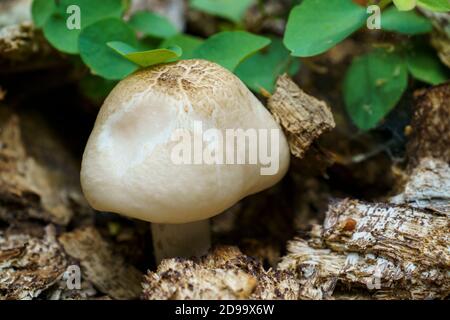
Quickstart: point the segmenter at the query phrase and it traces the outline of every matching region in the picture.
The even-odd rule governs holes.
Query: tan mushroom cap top
[[[139,71],[120,82],[109,95],[101,109],[83,155],[81,174],[82,189],[91,206],[100,211],[114,212],[142,220],[158,223],[185,223],[206,219],[222,212],[243,198],[272,186],[283,177],[289,167],[289,149],[285,138],[278,125],[262,104],[234,74],[216,64],[202,60],[185,60]],[[270,145],[268,155],[276,156],[278,168],[273,175],[261,175],[261,169],[270,166],[258,156],[257,163],[250,164],[247,156],[245,164],[208,164],[203,161],[199,164],[176,163],[173,159],[174,147],[188,144],[185,140],[174,139],[174,132],[181,129],[193,136],[202,137],[194,128],[200,123],[204,133],[207,129],[218,129],[226,137],[225,129],[250,129],[257,132],[267,131],[267,137],[271,137],[271,132],[277,132],[278,150]],[[269,138],[258,138],[258,144],[247,143],[243,149],[237,148],[237,140],[232,148],[224,149],[224,155],[231,151],[237,154],[248,153],[250,144],[255,148],[262,142],[267,142]],[[211,140],[204,140],[202,146],[206,153]],[[197,154],[190,139],[193,154]],[[224,140],[224,147],[231,140]]]

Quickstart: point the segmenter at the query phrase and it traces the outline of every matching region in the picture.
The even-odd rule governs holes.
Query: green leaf
[[[208,39],[199,47],[194,51],[194,57],[211,61],[219,64],[231,71],[233,71],[243,60],[270,44],[270,39],[243,31],[228,31],[216,34]]]
[[[34,0],[32,4],[31,10],[33,19],[33,21],[36,27],[42,27],[56,10],[56,5],[55,0]]]
[[[178,46],[182,49],[183,53],[180,59],[190,59],[194,57],[194,52],[199,46],[203,44],[204,40],[200,38],[184,34],[179,34],[163,41],[160,47],[163,48],[167,48],[173,46]]]
[[[344,98],[347,110],[349,115],[353,121],[360,129],[365,130],[373,128],[393,109],[400,99],[407,87],[408,79],[408,75],[406,65],[400,55],[396,53],[389,53],[383,50],[377,50],[365,55],[354,59],[346,75],[344,82]]]
[[[129,22],[132,27],[137,31],[142,32],[144,35],[163,39],[172,37],[179,33],[175,26],[166,18],[159,15],[151,12],[142,11],[137,13],[131,18]]]
[[[248,9],[256,0],[191,0],[190,3],[192,8],[214,15],[230,20],[238,24],[243,18],[245,13]]]
[[[117,81],[107,80],[103,78],[93,75],[89,75],[89,76],[82,78],[79,84],[79,87],[84,96],[85,96],[91,100],[96,103],[101,104],[111,91],[117,83]]]
[[[141,51],[127,44],[122,42],[115,41],[113,42],[108,42],[107,45],[121,55],[130,61],[142,67],[147,67],[149,66],[166,62],[179,58],[182,54],[182,50],[180,47],[176,47],[157,49],[145,51]]]
[[[450,10],[450,2],[447,0],[416,0],[418,1],[418,5],[424,8],[432,11],[443,12],[449,12]]]
[[[433,51],[416,47],[407,52],[407,63],[408,69],[412,76],[417,79],[424,82],[434,85],[440,84],[447,81],[449,76],[447,70],[441,63]]]
[[[394,3],[398,10],[403,11],[409,11],[415,8],[417,1],[418,0],[393,0]]]
[[[81,58],[86,65],[90,67],[93,73],[101,76],[107,79],[114,80],[118,80],[122,79],[133,72],[138,69],[137,65],[127,60],[112,50],[107,44],[108,42],[117,41],[128,43],[132,46],[137,46],[138,43],[133,29],[126,24],[121,19],[113,18],[109,18],[95,23],[82,30],[79,39],[79,46]]]
[[[278,76],[287,72],[292,75],[298,72],[299,67],[299,63],[297,59],[291,59],[289,51],[284,46],[281,39],[277,38],[273,38],[270,46],[266,49],[259,52],[242,62],[236,69],[236,75],[251,89],[256,92],[260,92],[262,88],[272,93]]]
[[[126,4],[123,0],[105,0],[94,2],[91,0],[60,0],[57,8],[44,25],[44,34],[47,39],[54,47],[60,51],[67,53],[75,54],[79,52],[78,47],[78,38],[82,29],[91,24],[102,19],[114,17],[120,18],[125,8]],[[69,29],[67,23],[72,14],[67,13],[67,9],[72,6],[78,6],[80,9],[80,29]]]
[[[367,16],[365,8],[357,5],[351,0],[304,0],[301,4],[295,7],[291,12],[288,21],[284,41],[287,48],[292,51],[292,55],[303,57],[313,56],[324,52],[343,40],[365,24]]]
[[[426,18],[420,15],[413,11],[403,12],[405,11],[399,11],[396,7],[392,6],[382,13],[381,21],[381,25],[384,30],[392,31],[406,34],[411,35],[426,33],[432,31],[433,27],[431,22]]]

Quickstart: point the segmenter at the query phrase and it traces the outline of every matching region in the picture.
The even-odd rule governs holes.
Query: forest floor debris
[[[62,235],[58,238],[68,255],[79,261],[84,276],[98,288],[102,292],[107,294],[115,299],[134,299],[138,298],[141,292],[141,284],[142,275],[137,269],[130,265],[119,255],[115,254],[110,245],[103,239],[95,228],[91,227],[86,227]]]
[[[296,300],[298,293],[298,285],[291,273],[271,270],[266,271],[258,261],[253,258],[243,255],[238,248],[221,246],[214,249],[206,256],[196,260],[180,259],[175,258],[163,260],[156,272],[149,272],[145,277],[143,285],[144,289],[143,294],[143,299],[217,299],[222,300],[227,299],[281,299]]]

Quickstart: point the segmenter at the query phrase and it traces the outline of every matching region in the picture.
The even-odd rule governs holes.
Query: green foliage
[[[407,59],[406,59],[409,72],[410,72],[413,77],[421,81],[434,85],[440,84],[447,81],[449,78],[448,71],[442,64],[435,54],[435,53],[430,50],[424,48],[416,47],[412,50],[408,50],[407,53]]]
[[[120,80],[136,70],[138,66],[130,61],[118,54],[107,45],[108,42],[119,41],[126,43],[137,48],[138,43],[133,29],[119,19],[111,18],[102,20],[83,29],[79,38],[79,45],[81,57],[85,64],[90,67],[92,72],[105,78],[111,80]]]
[[[78,47],[78,38],[82,29],[91,24],[102,19],[112,17],[120,18],[126,7],[126,3],[122,0],[103,0],[93,5],[91,0],[60,0],[53,8],[53,12],[49,15],[47,19],[43,19],[48,15],[51,6],[48,3],[43,11],[41,6],[35,7],[34,16],[34,20],[43,23],[43,30],[46,38],[55,48],[63,52],[68,53],[75,54],[79,52]],[[72,13],[67,10],[74,5],[80,7],[80,20],[81,24],[80,29],[68,29],[67,22]]]
[[[82,60],[94,74],[80,82],[80,89],[91,99],[102,99],[114,84],[139,68],[177,60],[199,58],[213,61],[234,72],[254,91],[273,91],[277,77],[286,72],[294,76],[299,70],[299,60],[293,57],[310,57],[325,52],[364,26],[368,17],[365,7],[357,5],[353,0],[292,0],[293,8],[290,12],[283,40],[274,36],[269,38],[242,31],[231,31],[243,27],[243,15],[256,0],[190,0],[190,5],[198,10],[233,21],[229,31],[220,32],[204,39],[181,33],[168,19],[151,12],[137,12],[127,23],[122,18],[129,4],[129,0],[33,0],[32,13],[34,24],[43,30],[45,36],[54,47],[65,53],[80,54]],[[347,110],[354,123],[362,130],[374,128],[395,106],[406,89],[409,74],[416,79],[429,84],[438,84],[447,80],[450,74],[427,44],[414,44],[414,37],[400,41],[394,53],[379,49],[354,59],[344,79],[343,92]],[[432,29],[432,24],[427,18],[412,10],[417,6],[435,11],[450,12],[450,2],[446,0],[393,0],[394,4],[382,12],[382,30],[405,34],[411,36],[429,33]],[[81,30],[68,28],[68,20],[72,13],[67,7],[77,5],[81,10]],[[142,37],[138,41],[137,34]]]
[[[195,51],[199,46],[203,44],[204,40],[200,38],[188,35],[183,34],[179,34],[175,36],[164,40],[160,47],[162,48],[166,48],[174,46],[179,46],[182,50],[182,55],[179,59],[193,59]]]
[[[191,0],[190,3],[192,7],[201,11],[227,19],[237,23],[241,21],[246,11],[256,0]]]
[[[275,83],[278,76],[287,72],[291,75],[296,74],[299,69],[299,62],[295,59],[291,59],[289,51],[284,47],[281,39],[273,37],[271,45],[266,49],[259,52],[242,62],[236,69],[236,75],[250,88],[256,92],[260,92],[262,88],[269,92],[273,92]]]
[[[135,14],[130,20],[130,25],[136,30],[147,36],[164,39],[172,37],[178,34],[179,32],[173,24],[167,19],[157,14],[150,12],[142,11]]]
[[[397,52],[391,53],[382,50],[376,50],[368,54],[357,58],[353,62],[348,71],[344,81],[344,98],[348,113],[353,121],[360,129],[365,130],[374,128],[394,107],[397,104],[407,87],[408,77],[407,68],[401,56]]]
[[[398,10],[403,11],[408,11],[414,9],[416,5],[417,0],[393,0],[394,3]]]
[[[423,7],[429,10],[440,12],[449,12],[450,10],[450,2],[447,0],[417,0],[419,6]]]
[[[382,13],[382,17],[381,21],[383,30],[394,31],[400,33],[411,35],[426,33],[431,32],[433,27],[431,22],[426,18],[420,15],[413,11],[403,12],[405,11],[399,11],[394,5]]]
[[[174,60],[178,58],[182,55],[182,49],[179,47],[164,48],[144,51],[140,51],[137,49],[125,43],[118,41],[114,41],[112,42],[108,42],[107,45],[121,55],[130,61],[142,67],[147,67],[158,64]]]
[[[450,11],[450,2],[447,0],[393,0],[394,3],[397,8],[402,11],[408,11],[414,9],[417,5],[426,9],[433,11],[442,12],[446,12]]]
[[[287,48],[292,51],[292,55],[302,57],[313,56],[324,52],[343,40],[360,28],[365,24],[367,15],[365,8],[357,5],[351,0],[304,0],[301,4],[297,6],[291,11],[288,22],[285,35],[284,42]]]
[[[32,4],[32,8],[31,9],[32,13],[33,21],[36,27],[43,27],[47,21],[56,9],[56,4],[54,0],[34,0]]]
[[[267,38],[242,31],[226,31],[214,35],[208,39],[200,46],[195,50],[194,55],[196,58],[200,58],[215,62],[232,71],[244,60],[261,49],[269,45],[271,41]]]
[[[91,100],[96,103],[100,104],[104,99],[107,96],[117,83],[117,81],[107,80],[101,77],[92,75],[88,75],[81,80],[79,84],[79,87],[83,95]]]

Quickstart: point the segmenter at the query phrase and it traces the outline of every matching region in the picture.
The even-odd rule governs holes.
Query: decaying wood
[[[440,159],[430,158],[427,157],[420,160],[418,164],[411,172],[402,188],[402,192],[391,199],[391,202],[397,204],[407,204],[414,207],[426,208],[450,215],[450,168],[449,163]]]
[[[66,268],[68,260],[61,247],[56,240],[54,228],[51,226],[47,227],[45,236],[41,237],[34,236],[21,233],[17,234],[13,233],[0,232],[0,299],[31,299],[35,298],[43,291],[61,279]]]
[[[450,68],[450,16],[448,13],[440,12],[435,12],[421,8],[420,7],[420,11],[432,21],[435,29],[432,33],[431,38],[431,44],[435,47],[442,62]]]
[[[141,290],[141,285],[142,275],[137,269],[125,262],[124,258],[116,253],[111,247],[109,243],[103,239],[96,229],[92,227],[87,227],[82,229],[78,229],[72,232],[61,235],[58,239],[61,244],[68,255],[79,261],[83,275],[88,281],[92,283],[102,292],[107,294],[115,299],[133,299],[139,297]]]
[[[448,216],[412,207],[399,205],[371,204],[353,200],[343,200],[331,205],[326,216],[322,238],[328,246],[337,251],[350,251],[377,254],[402,262],[410,262],[429,267],[450,268],[450,254],[448,247],[450,240],[450,221]]]
[[[28,22],[23,22],[25,23],[3,27],[0,31],[0,73],[14,73],[32,70],[36,70],[50,67],[60,65],[62,60],[59,55],[50,45],[45,39],[41,32],[35,29],[33,25]]]
[[[421,90],[417,93],[414,116],[411,126],[411,134],[407,145],[408,159],[408,165],[405,173],[406,177],[399,187],[399,194],[391,199],[391,202],[398,204],[403,203],[416,207],[427,208],[450,215],[450,82],[430,89]]]
[[[218,247],[205,257],[197,260],[175,259],[163,260],[156,272],[150,272],[145,277],[143,285],[144,289],[143,294],[143,299],[297,299],[298,293],[298,284],[290,273],[271,270],[265,271],[259,262],[242,254],[236,247]]]
[[[0,219],[10,222],[16,222],[31,219],[37,219],[61,225],[65,225],[69,222],[75,211],[82,212],[90,212],[80,190],[78,179],[78,167],[55,136],[51,132],[46,130],[38,116],[27,119],[32,121],[21,121],[18,115],[2,110],[0,114]],[[24,136],[32,137],[26,143]],[[32,127],[27,127],[29,122]]]
[[[336,126],[332,114],[326,103],[306,94],[286,74],[278,78],[276,85],[275,93],[269,98],[267,107],[284,130],[288,140],[292,154],[301,159],[312,143],[325,132],[330,130]]]
[[[422,90],[416,93],[416,100],[413,120],[411,124],[412,132],[407,146],[407,150],[409,158],[409,167],[415,167],[420,159],[428,157],[439,159],[450,164],[450,83],[446,83],[429,89]]]
[[[85,300],[98,299],[98,291],[94,287],[92,283],[82,278],[81,279],[80,288],[69,289],[67,285],[67,279],[63,278],[45,292],[46,296],[40,296],[48,300]]]
[[[450,256],[448,252],[450,222],[447,216],[430,211],[404,206],[373,204],[352,200],[342,200],[330,205],[324,224],[323,229],[319,228],[309,241],[295,239],[289,243],[288,254],[279,265],[280,269],[296,271],[301,285],[300,297],[312,299],[331,299],[337,285],[349,289],[362,289],[376,299],[417,299],[444,298],[450,294]]]

